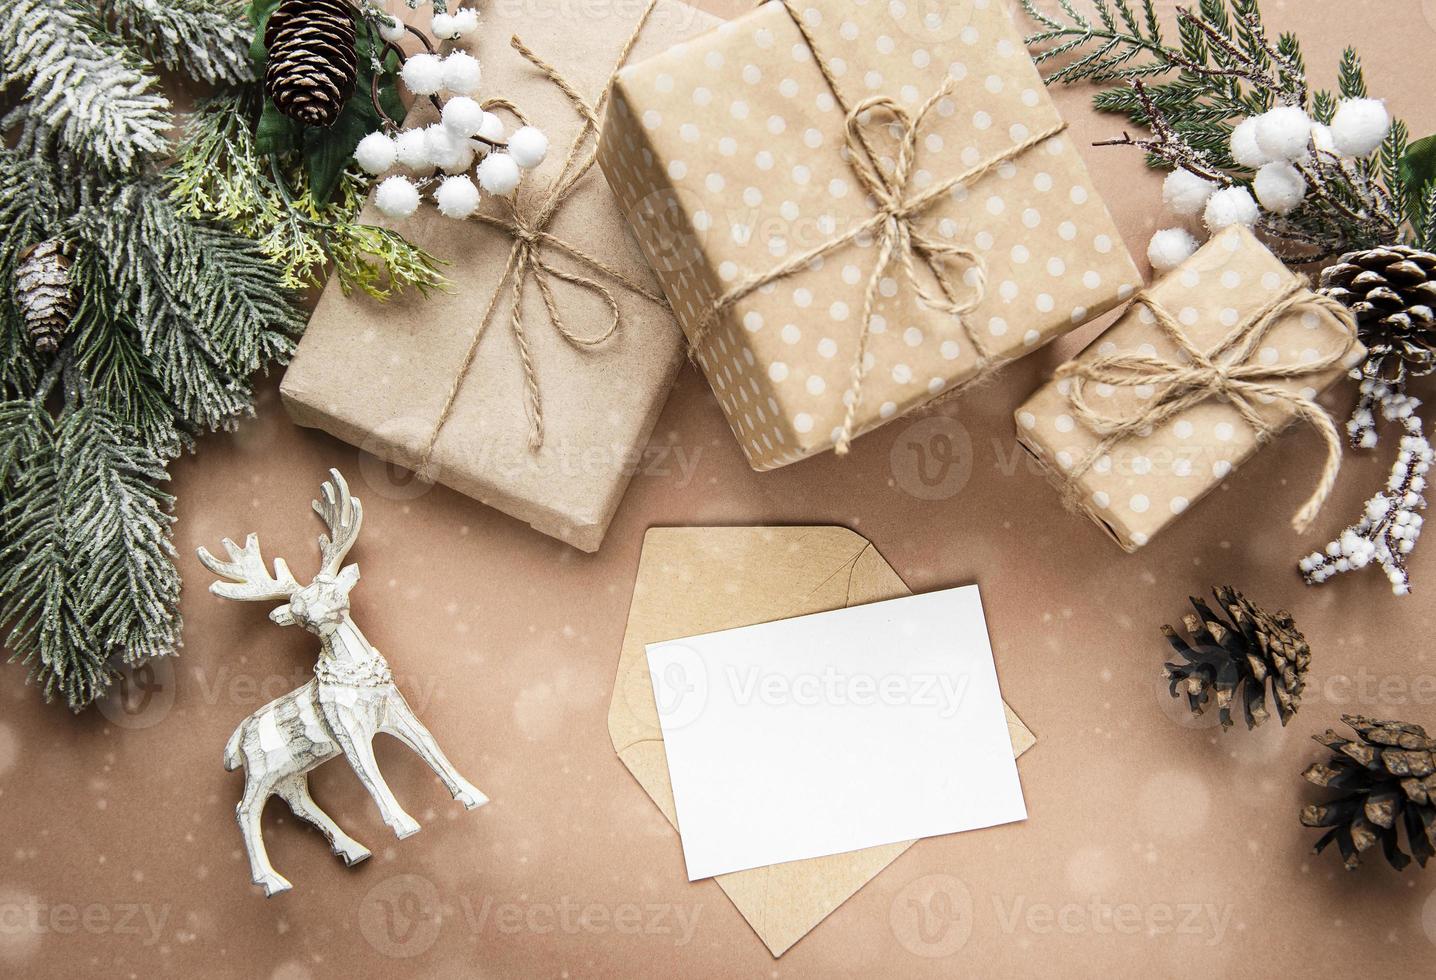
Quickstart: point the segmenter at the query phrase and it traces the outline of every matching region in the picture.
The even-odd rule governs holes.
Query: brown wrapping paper
[[[608,727],[615,751],[675,829],[677,824],[662,735],[645,653],[645,644],[910,595],[898,574],[863,536],[836,526],[760,527],[653,528],[645,536],[608,717]],[[904,842],[720,875],[714,878],[775,957],[781,955],[913,844]],[[1035,744],[1035,736],[1008,706],[1006,719],[1016,757]],[[672,872],[682,875],[682,857],[676,857]]]
[[[1212,397],[1142,434],[1125,439],[1078,477],[1074,503],[1131,553],[1215,487],[1260,448],[1259,435],[1228,400]],[[1149,291],[1153,299],[1180,320],[1195,347],[1207,351],[1293,279],[1293,273],[1245,228],[1231,228],[1215,236],[1184,264],[1158,281]],[[1064,379],[1048,383],[1016,411],[1018,438],[1045,466],[1054,484],[1064,489],[1069,482],[1065,472],[1102,441],[1073,417],[1069,381]],[[1314,361],[1346,346],[1349,332],[1326,310],[1298,307],[1277,321],[1257,354],[1258,363],[1283,365]],[[1160,331],[1150,310],[1136,305],[1078,356],[1079,361],[1117,352],[1139,351],[1165,359],[1179,359],[1175,345]],[[1117,388],[1092,385],[1092,401],[1105,403],[1102,410],[1120,416],[1141,414],[1143,402],[1155,397],[1153,387]],[[1358,343],[1340,366],[1277,383],[1280,388],[1313,398],[1362,359],[1363,351]],[[1277,398],[1255,404],[1270,430],[1279,429],[1294,419],[1292,405]],[[1317,480],[1321,461],[1312,459],[1310,480]]]
[[[772,469],[833,447],[861,334],[865,287],[879,255],[872,236],[856,239],[798,272],[740,299],[703,333],[703,314],[735,283],[767,272],[873,217],[874,208],[845,158],[845,115],[784,4],[772,2],[708,34],[619,72],[598,158],[690,339],[699,337],[697,357],[754,469]],[[811,0],[800,15],[830,65],[845,105],[886,94],[913,113],[951,78],[955,87],[919,127],[916,157],[905,199],[1062,125],[1004,4],[961,4],[934,16],[931,5]],[[938,242],[972,248],[987,268],[984,298],[965,320],[996,363],[1020,356],[1127,297],[1140,279],[1070,139],[1061,132],[941,197],[912,218],[913,228]],[[864,382],[854,432],[867,430],[975,377],[983,368],[970,337],[953,315],[919,304],[914,287],[895,260],[882,279],[868,351],[871,369]],[[882,158],[897,144],[881,118],[863,124]],[[976,296],[974,266],[952,262],[957,287]]]
[[[388,461],[416,469],[477,330],[485,332],[424,473],[586,552],[597,549],[638,462],[684,355],[682,337],[669,311],[548,246],[541,257],[556,268],[602,282],[620,306],[622,324],[612,339],[592,349],[568,345],[551,323],[536,283],[527,283],[523,320],[542,405],[545,441],[533,450],[520,354],[510,326],[511,279],[503,274],[514,239],[505,229],[443,217],[427,202],[414,217],[394,222],[367,208],[362,220],[389,225],[446,261],[455,289],[425,298],[412,292],[384,303],[327,286],[282,385],[283,400],[295,422],[324,430]],[[519,189],[521,207],[543,194],[555,178],[582,120],[561,92],[509,46],[514,33],[559,70],[591,104],[602,90],[645,5],[633,1],[587,9],[572,16],[526,17],[520,6],[500,5],[489,11],[472,51],[483,60],[485,95],[502,94],[551,137],[550,158]],[[650,274],[601,175],[590,171],[563,203],[547,229],[658,294]],[[656,52],[719,21],[674,0],[662,0],[643,29],[634,55]],[[584,336],[600,332],[610,316],[601,296],[554,278],[554,293],[569,329]],[[408,125],[425,125],[435,117],[427,104],[417,106]],[[503,205],[486,194],[481,210],[505,215]],[[485,326],[484,313],[497,289],[501,294]]]

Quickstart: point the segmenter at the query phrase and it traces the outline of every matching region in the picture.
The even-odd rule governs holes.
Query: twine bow
[[[1281,402],[1318,431],[1327,446],[1327,458],[1313,493],[1293,517],[1292,527],[1299,532],[1305,531],[1329,495],[1339,470],[1342,449],[1340,436],[1330,415],[1312,399],[1281,386],[1281,382],[1325,372],[1342,363],[1356,343],[1356,324],[1349,310],[1331,298],[1310,292],[1304,278],[1294,278],[1248,318],[1236,324],[1217,344],[1204,351],[1193,344],[1175,318],[1146,291],[1134,300],[1147,308],[1178,352],[1178,361],[1140,352],[1121,352],[1062,365],[1054,376],[1071,381],[1068,396],[1074,415],[1101,440],[1067,472],[1066,497],[1074,505],[1081,494],[1076,482],[1110,449],[1132,435],[1158,426],[1215,396],[1227,400],[1255,432],[1259,443],[1266,442],[1275,432],[1255,403]],[[1330,312],[1344,327],[1347,339],[1341,348],[1316,359],[1293,364],[1258,363],[1263,340],[1283,317],[1299,306],[1313,306]],[[1149,386],[1161,388],[1135,415],[1107,414],[1093,407],[1085,390],[1088,382],[1122,388]]]
[[[814,260],[856,241],[875,237],[878,253],[864,290],[857,349],[850,370],[844,419],[833,449],[840,456],[848,453],[869,368],[868,350],[879,289],[890,266],[897,261],[920,304],[953,315],[977,355],[978,373],[990,363],[993,355],[965,318],[985,297],[986,265],[981,254],[966,246],[937,239],[919,230],[915,220],[946,194],[977,179],[1066,129],[1060,121],[958,174],[915,190],[914,170],[919,136],[929,117],[953,90],[956,82],[951,77],[913,113],[888,95],[876,95],[849,106],[837,84],[834,71],[791,0],[783,0],[784,6],[805,41],[836,102],[845,112],[845,160],[874,205],[874,214],[845,231],[767,271],[749,275],[727,290],[707,309],[690,336],[690,351],[696,354],[713,325],[739,301],[764,286],[807,268]],[[880,118],[897,135],[897,158],[890,170],[884,169],[867,131]],[[953,262],[965,259],[972,288],[968,298],[959,301]]]
[[[606,87],[595,104],[590,105],[566,78],[514,36],[510,45],[560,89],[583,120],[557,177],[544,193],[503,198],[506,214],[476,213],[472,218],[506,233],[514,240],[503,273],[449,387],[438,416],[420,456],[418,471],[427,472],[438,438],[449,419],[503,291],[502,282],[510,281],[512,304],[510,324],[524,376],[526,408],[530,423],[529,449],[540,449],[544,440],[544,420],[538,374],[530,351],[523,307],[524,292],[530,279],[539,290],[551,325],[565,342],[578,349],[593,349],[610,339],[621,326],[620,306],[611,288],[593,278],[559,268],[546,256],[549,251],[562,253],[622,288],[664,307],[667,300],[573,243],[561,239],[547,230],[558,210],[595,163],[597,150],[592,137],[599,129],[599,114],[610,90]],[[610,313],[607,328],[589,337],[568,328],[551,279],[561,280],[600,298]],[[620,53],[611,78],[627,60],[657,2],[650,0]],[[523,115],[506,99],[486,102],[485,109],[504,108],[523,121]]]

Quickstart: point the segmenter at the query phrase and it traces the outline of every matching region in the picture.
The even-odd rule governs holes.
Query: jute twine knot
[[[994,356],[966,318],[985,298],[986,266],[983,256],[971,247],[933,237],[919,229],[917,219],[951,191],[974,181],[1061,132],[1066,126],[1060,121],[995,154],[963,172],[915,190],[914,170],[919,138],[930,117],[953,91],[957,80],[950,77],[914,112],[889,95],[874,95],[850,106],[836,83],[835,72],[790,0],[783,5],[802,36],[838,105],[846,112],[844,158],[872,204],[873,213],[852,227],[766,271],[742,278],[713,302],[690,333],[690,354],[696,358],[712,327],[738,302],[762,287],[807,269],[812,262],[853,242],[873,240],[878,253],[864,289],[857,346],[850,369],[844,418],[835,440],[834,452],[841,456],[848,453],[870,367],[869,349],[879,291],[890,267],[896,262],[920,304],[952,316],[977,355],[975,373],[981,375]],[[876,126],[887,126],[897,140],[896,159],[884,168],[869,131]],[[965,264],[969,293],[961,299],[956,264]]]
[[[530,351],[523,301],[526,286],[531,280],[539,290],[551,325],[565,342],[578,349],[595,348],[612,338],[622,324],[619,304],[611,288],[593,278],[559,268],[546,256],[557,252],[624,289],[666,308],[665,298],[576,245],[554,235],[546,229],[573,190],[595,164],[599,115],[609,93],[612,79],[627,60],[657,2],[650,0],[619,54],[608,85],[595,104],[588,103],[564,76],[515,36],[509,42],[518,53],[557,86],[583,120],[557,176],[544,192],[525,194],[522,189],[504,200],[506,214],[476,212],[472,219],[505,232],[513,241],[506,265],[445,396],[418,463],[417,472],[427,477],[438,438],[452,415],[459,394],[469,374],[482,339],[498,305],[504,281],[511,282],[511,329],[524,377],[525,405],[530,424],[529,449],[538,450],[544,443],[544,419],[538,374]],[[568,327],[554,292],[554,278],[598,297],[610,312],[607,328],[594,335],[580,335]],[[486,101],[485,109],[505,108],[523,122],[523,115],[507,100]]]
[[[1134,434],[1144,434],[1212,397],[1221,397],[1231,404],[1255,433],[1259,445],[1268,441],[1275,432],[1257,404],[1282,403],[1317,430],[1327,447],[1326,460],[1313,493],[1292,518],[1292,528],[1303,533],[1320,510],[1336,480],[1342,453],[1340,434],[1329,414],[1314,400],[1282,386],[1281,382],[1324,373],[1344,362],[1357,341],[1357,326],[1349,309],[1329,297],[1311,292],[1304,277],[1295,277],[1207,350],[1193,344],[1180,324],[1148,291],[1133,300],[1150,311],[1165,337],[1177,348],[1177,360],[1136,352],[1121,352],[1063,364],[1054,377],[1069,380],[1068,397],[1073,415],[1101,440],[1068,470],[1064,496],[1070,507],[1078,505],[1082,492],[1077,481],[1111,449]],[[1301,306],[1327,311],[1344,329],[1345,343],[1323,356],[1293,364],[1260,364],[1259,352],[1266,337],[1280,320]],[[1159,390],[1132,415],[1097,409],[1087,397],[1088,382],[1118,388],[1152,387]]]

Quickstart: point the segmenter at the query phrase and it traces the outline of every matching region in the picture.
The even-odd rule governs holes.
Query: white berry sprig
[[[1364,445],[1375,445],[1375,412],[1378,408],[1385,421],[1399,421],[1404,431],[1399,451],[1385,487],[1367,501],[1362,518],[1321,550],[1304,557],[1297,563],[1307,583],[1317,585],[1337,575],[1376,563],[1383,568],[1395,594],[1404,595],[1411,591],[1406,561],[1421,533],[1427,476],[1436,453],[1424,433],[1421,419],[1415,412],[1421,401],[1404,393],[1401,386],[1366,377],[1361,382],[1361,403],[1347,427],[1354,441]]]
[[[426,127],[406,130],[383,111],[376,94],[375,103],[385,124],[381,129],[366,135],[356,146],[355,160],[366,173],[383,177],[375,191],[375,206],[390,217],[406,217],[416,212],[425,191],[430,192],[441,215],[457,219],[469,218],[478,207],[483,192],[503,197],[518,188],[523,172],[540,166],[548,152],[548,139],[540,129],[526,124],[509,133],[503,119],[478,100],[483,75],[480,60],[460,49],[441,55],[424,33],[383,12],[371,9],[376,31],[385,44],[384,55],[395,54],[401,59],[400,80],[414,95],[428,98],[440,112],[440,121]],[[480,27],[477,12],[468,7],[449,11],[442,0],[434,0],[433,32],[441,40],[473,35]],[[397,43],[407,34],[415,34],[426,50],[406,57]],[[398,165],[407,173],[389,173]]]
[[[1126,137],[1108,143],[1134,143],[1168,159],[1175,166],[1163,183],[1163,203],[1182,223],[1156,231],[1148,245],[1148,258],[1159,273],[1176,267],[1192,255],[1201,243],[1194,231],[1216,232],[1234,225],[1257,227],[1301,238],[1284,219],[1314,195],[1326,206],[1356,222],[1380,221],[1380,214],[1363,213],[1332,186],[1335,177],[1348,182],[1361,176],[1358,163],[1380,149],[1393,123],[1382,101],[1368,98],[1343,99],[1329,126],[1315,121],[1300,106],[1282,105],[1239,122],[1233,129],[1228,147],[1234,163],[1255,173],[1248,186],[1207,163],[1205,157],[1190,150],[1168,126],[1153,104],[1155,139],[1138,141]],[[1143,85],[1136,85],[1139,97],[1151,101]]]

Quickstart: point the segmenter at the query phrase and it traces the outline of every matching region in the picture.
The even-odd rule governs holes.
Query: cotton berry
[[[477,31],[479,24],[479,18],[478,11],[473,8],[462,8],[452,12],[453,26],[455,36],[462,37],[469,35]]]
[[[548,151],[548,139],[542,131],[532,126],[523,126],[514,132],[508,139],[508,152],[519,167],[523,169],[533,169],[542,163]]]
[[[443,170],[450,173],[466,170],[472,164],[474,152],[467,139],[456,136],[442,124],[435,124],[425,128],[425,153],[431,163]]]
[[[1318,152],[1336,155],[1338,154],[1331,128],[1323,123],[1313,123],[1311,137],[1312,144]]]
[[[1230,141],[1231,156],[1238,165],[1245,168],[1255,170],[1271,160],[1259,146],[1256,137],[1257,119],[1254,117],[1244,120],[1234,128]]]
[[[518,186],[521,176],[520,168],[508,153],[491,153],[477,166],[477,174],[481,185],[485,191],[498,196],[507,195]]]
[[[486,112],[477,133],[483,142],[476,144],[479,154],[486,154],[493,148],[490,144],[500,143],[504,141],[505,129],[502,119],[493,113]]]
[[[1339,152],[1351,157],[1364,157],[1375,151],[1385,138],[1391,125],[1390,116],[1383,102],[1374,98],[1345,99],[1339,106],[1331,123],[1333,140]]]
[[[1244,187],[1230,187],[1216,191],[1208,201],[1204,210],[1203,219],[1208,229],[1214,233],[1235,225],[1253,226],[1259,218],[1259,209],[1256,202]]]
[[[1301,203],[1307,193],[1307,181],[1299,170],[1290,163],[1278,161],[1264,165],[1258,172],[1253,184],[1257,198],[1264,209],[1279,215],[1288,213]]]
[[[1150,241],[1147,254],[1153,269],[1159,272],[1165,272],[1178,266],[1189,258],[1197,249],[1199,243],[1189,232],[1181,228],[1170,228],[1157,231]]]
[[[394,165],[398,152],[395,140],[382,132],[373,132],[362,138],[355,149],[354,158],[364,172],[377,175],[387,170]]]
[[[375,195],[375,203],[381,212],[390,217],[406,217],[413,214],[417,208],[420,200],[418,191],[414,184],[405,177],[396,175],[386,179],[378,185]]]
[[[398,161],[404,166],[414,170],[421,170],[433,164],[427,154],[425,129],[416,128],[403,131],[395,139]]]
[[[402,40],[407,32],[403,22],[396,17],[390,16],[385,20],[381,18],[378,28],[379,35],[385,41],[397,44]]]
[[[1185,216],[1194,216],[1200,213],[1205,206],[1208,199],[1217,188],[1217,184],[1180,167],[1166,176],[1163,185],[1163,200],[1174,214]]]
[[[480,198],[480,191],[467,176],[447,176],[441,183],[434,196],[439,210],[446,217],[461,219],[469,217],[477,208]]]
[[[442,61],[442,84],[444,89],[455,95],[472,95],[479,89],[481,78],[481,68],[479,60],[462,51],[453,51]]]
[[[435,55],[424,53],[408,56],[401,70],[402,81],[409,90],[418,95],[435,95],[444,87],[443,62]]]
[[[447,100],[442,109],[442,121],[445,128],[453,135],[464,138],[470,137],[478,132],[486,114],[478,102],[468,96],[457,96]]]
[[[447,12],[437,12],[432,15],[430,27],[432,32],[436,38],[447,40],[458,36],[455,29],[455,17]]]
[[[1271,161],[1283,160],[1290,161],[1299,159],[1308,153],[1312,121],[1301,107],[1288,105],[1274,108],[1256,118],[1255,138],[1260,151]]]

